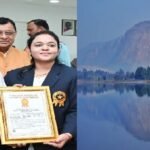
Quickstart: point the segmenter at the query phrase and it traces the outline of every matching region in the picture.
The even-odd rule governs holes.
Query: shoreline
[[[77,83],[80,84],[86,84],[90,83],[94,84],[92,83],[99,84],[150,84],[150,80],[133,80],[135,81],[131,80],[133,81],[128,80],[124,81],[120,80],[121,81],[109,80],[102,81],[88,80],[78,80]]]

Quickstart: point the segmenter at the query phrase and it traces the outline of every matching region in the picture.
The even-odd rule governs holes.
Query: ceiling
[[[56,4],[53,4],[49,3],[49,0],[0,0],[1,1],[17,3],[25,3],[39,5],[49,5],[54,6],[69,7],[75,7],[76,9],[77,5],[77,0],[60,0],[60,3]]]

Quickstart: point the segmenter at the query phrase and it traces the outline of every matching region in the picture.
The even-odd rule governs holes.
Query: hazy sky
[[[113,39],[122,35],[130,28],[137,23],[141,21],[148,20],[150,20],[150,0],[87,0],[78,0],[78,43],[79,49],[84,47],[90,43],[92,42],[99,41],[107,41]]]

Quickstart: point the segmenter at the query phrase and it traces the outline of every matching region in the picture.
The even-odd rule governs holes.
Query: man
[[[41,19],[36,19],[29,21],[27,24],[27,31],[29,36],[33,36],[34,34],[38,32],[43,31],[49,30],[49,26],[47,22],[45,20]],[[70,57],[68,48],[65,44],[61,42],[60,45],[60,53],[58,57],[58,59],[60,62],[61,63],[66,65],[70,67],[71,65]],[[27,48],[25,48],[25,51],[29,51],[29,49]]]
[[[32,36],[36,33],[42,31],[49,30],[49,28],[48,24],[45,20],[41,19],[34,19],[36,20],[32,20],[27,23],[27,31],[29,36]]]
[[[4,76],[8,71],[25,66],[29,65],[30,63],[31,58],[30,58],[29,54],[23,51],[20,51],[16,48],[13,45],[16,35],[17,31],[16,30],[15,22],[8,18],[0,17],[0,71],[3,75]]]
[[[74,34],[74,30],[72,24],[73,23],[68,21],[64,23],[64,30],[63,35],[73,35]]]

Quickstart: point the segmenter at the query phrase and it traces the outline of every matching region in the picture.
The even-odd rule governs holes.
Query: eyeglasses
[[[4,33],[6,36],[10,36],[14,35],[15,32],[13,31],[0,31],[0,35],[1,37]]]

